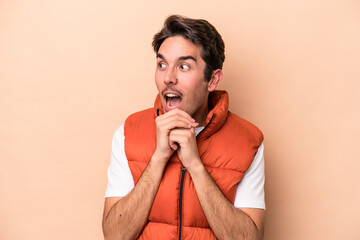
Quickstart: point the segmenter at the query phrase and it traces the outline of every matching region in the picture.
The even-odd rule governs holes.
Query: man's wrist
[[[150,164],[155,167],[158,168],[164,168],[168,160],[168,158],[163,156],[163,155],[159,153],[156,151],[155,151],[152,156],[150,160]]]
[[[192,178],[199,176],[202,174],[203,174],[207,171],[204,166],[200,158],[196,161],[196,163],[192,165],[193,166],[187,168],[188,171]]]

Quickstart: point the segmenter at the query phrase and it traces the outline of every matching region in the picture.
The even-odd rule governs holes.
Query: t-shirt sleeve
[[[133,179],[128,163],[125,152],[124,145],[124,139],[125,141],[124,132],[124,124],[122,124],[115,132],[113,136],[112,143],[112,147],[110,163],[108,170],[108,182],[107,189],[105,194],[105,198],[110,197],[123,197],[127,195],[134,187],[134,183]]]
[[[234,206],[237,208],[254,208],[265,209],[265,203],[264,184],[265,180],[264,167],[264,147],[262,142],[259,148],[250,167],[246,172],[241,182],[238,184],[235,197]]]

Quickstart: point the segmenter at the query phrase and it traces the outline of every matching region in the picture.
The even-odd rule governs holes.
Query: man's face
[[[160,47],[157,56],[157,66],[155,76],[155,82],[161,98],[163,108],[165,112],[171,111],[173,109],[178,108],[185,111],[191,115],[197,122],[201,123],[205,120],[208,110],[208,84],[204,79],[205,62],[201,57],[201,47],[194,45],[191,41],[179,36],[166,38]]]

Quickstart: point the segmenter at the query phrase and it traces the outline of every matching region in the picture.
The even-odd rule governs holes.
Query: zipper
[[[183,187],[184,178],[186,170],[186,169],[183,165],[182,168],[182,173],[181,178],[180,189],[179,206],[179,220],[180,218],[179,225],[180,225],[179,228],[179,240],[181,240],[182,223],[182,203]]]
[[[183,165],[182,168],[182,172],[180,186],[179,206],[179,240],[181,240],[182,226],[182,207],[183,189],[184,178],[186,171],[186,169]],[[213,113],[211,118],[206,126],[201,131],[196,137],[197,140],[198,138],[198,137],[208,126],[211,122],[214,116],[214,113]]]

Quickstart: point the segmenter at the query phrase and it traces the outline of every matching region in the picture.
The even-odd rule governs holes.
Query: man
[[[264,216],[264,195],[263,188],[264,180],[262,134],[255,126],[228,111],[228,96],[226,92],[215,90],[222,77],[222,66],[225,58],[223,40],[214,27],[205,20],[197,20],[171,15],[166,21],[162,30],[154,36],[153,43],[157,64],[155,81],[159,94],[156,99],[154,107],[134,114],[127,118],[124,124],[114,133],[112,156],[108,174],[109,180],[104,209],[103,228],[105,239],[255,239],[262,239]]]

